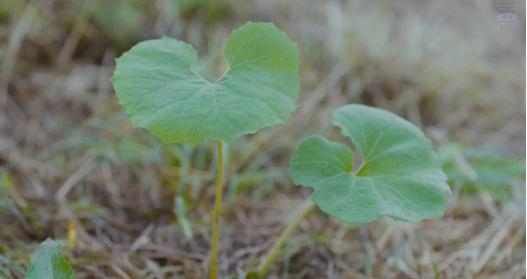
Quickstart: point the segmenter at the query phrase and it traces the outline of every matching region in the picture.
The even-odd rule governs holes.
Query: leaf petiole
[[[275,242],[272,247],[265,255],[257,271],[256,278],[260,279],[264,278],[268,272],[270,267],[276,260],[282,247],[289,238],[300,223],[308,214],[315,206],[315,203],[309,198],[301,204],[297,210],[297,214],[294,218],[288,225],[281,233],[278,238]]]
[[[218,275],[217,267],[218,263],[219,232],[219,228],[222,208],[222,196],[223,174],[223,142],[218,140],[217,145],[217,174],[216,179],[215,202],[213,216],[212,241],[211,239],[211,253],[210,268],[209,272],[210,274],[209,279],[216,279]]]

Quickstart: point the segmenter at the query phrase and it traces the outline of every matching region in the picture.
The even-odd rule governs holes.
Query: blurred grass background
[[[525,278],[525,1],[429,1],[215,0],[139,0],[44,1],[1,0],[0,11],[0,277],[22,278],[32,250],[48,236],[62,241],[79,278],[203,278],[205,274],[213,193],[214,146],[163,145],[144,131],[132,128],[116,101],[110,81],[115,58],[141,40],[167,35],[192,43],[202,57],[196,70],[208,77],[219,76],[226,68],[222,56],[223,44],[232,29],[248,21],[272,21],[296,41],[301,55],[302,88],[299,107],[288,123],[228,143],[228,167],[221,244],[220,269],[225,278],[243,276],[244,271],[255,266],[291,213],[310,193],[292,185],[288,173],[288,160],[300,137],[312,134],[341,137],[330,122],[332,110],[347,103],[362,103],[390,110],[420,126],[434,141],[453,191],[445,218],[411,225],[386,219],[359,228],[338,223],[320,212],[312,213],[288,243],[280,262],[273,267],[271,278]],[[519,18],[514,23],[498,22],[496,11],[501,6],[513,7]]]

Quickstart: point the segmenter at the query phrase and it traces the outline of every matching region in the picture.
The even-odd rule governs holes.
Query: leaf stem
[[[297,211],[296,215],[292,221],[281,233],[276,241],[272,247],[265,255],[262,262],[259,267],[257,274],[257,278],[260,279],[264,278],[268,272],[270,267],[276,260],[278,256],[281,249],[287,240],[292,234],[296,228],[299,224],[315,206],[315,203],[309,198],[302,203],[296,211]]]
[[[211,239],[211,255],[209,271],[210,276],[208,277],[211,279],[217,279],[218,273],[217,269],[218,261],[219,233],[219,229],[222,207],[222,196],[223,174],[223,142],[218,140],[217,147],[217,174],[216,179],[215,202],[213,216],[212,241]]]

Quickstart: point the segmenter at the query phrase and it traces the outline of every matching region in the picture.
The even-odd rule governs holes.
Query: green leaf
[[[29,269],[25,279],[70,279],[75,278],[74,272],[71,266],[61,254],[60,245],[56,242],[50,239],[48,239],[41,244],[40,244],[32,255]]]
[[[187,217],[187,208],[186,203],[183,197],[178,195],[175,200],[175,203],[174,210],[176,213],[178,219],[178,223],[180,226],[182,230],[184,235],[187,239],[188,240],[192,240],[193,236],[193,232],[191,223],[190,222]]]
[[[525,193],[525,187],[521,187],[522,183],[525,179],[525,159],[512,153],[508,149],[487,147],[483,148],[467,148],[457,144],[447,144],[438,150],[439,157],[442,162],[442,168],[448,176],[450,184],[460,186],[462,196],[469,196],[482,191],[489,193],[492,197],[498,201],[507,201],[518,196],[518,194]]]
[[[129,116],[134,126],[146,129],[165,143],[195,143],[220,140],[227,141],[247,133],[254,133],[263,128],[284,122],[295,108],[299,89],[299,60],[296,48],[286,35],[271,23],[248,23],[232,32],[225,46],[224,55],[230,66],[227,72],[215,82],[209,82],[194,72],[191,67],[198,61],[197,53],[191,46],[183,42],[166,37],[139,43],[117,60],[117,66],[112,80],[119,101]]]
[[[417,222],[424,219],[438,218],[443,214],[445,206],[445,193],[450,191],[429,140],[420,130],[409,122],[391,113],[382,110],[361,105],[349,105],[336,110],[333,116],[333,124],[341,128],[343,135],[350,138],[357,152],[361,155],[362,163],[357,170],[353,172],[352,152],[346,145],[329,141],[320,136],[312,136],[304,139],[297,149],[291,160],[292,177],[295,184],[313,187],[312,198],[324,212],[346,223],[353,224],[362,224],[372,222],[382,216],[387,216],[400,220]]]

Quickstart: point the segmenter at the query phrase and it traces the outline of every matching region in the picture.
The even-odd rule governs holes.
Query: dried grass
[[[287,173],[287,161],[299,137],[313,133],[339,136],[328,120],[333,108],[352,102],[361,102],[387,108],[422,126],[440,144],[457,141],[469,146],[503,146],[522,155],[525,151],[525,135],[524,24],[498,24],[491,1],[406,2],[314,1],[257,1],[217,4],[224,16],[216,16],[205,7],[178,15],[169,13],[170,1],[155,0],[148,4],[129,4],[147,6],[138,21],[144,21],[136,31],[125,26],[119,39],[99,20],[100,1],[84,6],[68,1],[43,1],[29,2],[8,0],[0,4],[0,55],[2,63],[0,82],[0,173],[4,179],[0,199],[0,274],[21,279],[32,249],[48,236],[65,242],[65,253],[73,264],[79,278],[205,278],[212,199],[211,175],[213,154],[211,146],[164,146],[142,131],[131,128],[114,99],[110,79],[114,58],[135,40],[167,34],[193,42],[204,57],[201,67],[212,66],[211,76],[221,72],[219,50],[230,29],[247,20],[273,20],[296,40],[303,54],[301,107],[287,124],[236,140],[229,148],[229,167],[221,243],[220,268],[223,274],[239,274],[256,264],[296,206],[309,194],[292,186]],[[341,224],[316,211],[308,217],[287,245],[280,263],[275,265],[270,278],[525,278],[525,191],[505,201],[496,200],[484,191],[472,196],[459,195],[456,185],[445,218],[411,225],[386,219],[358,228]],[[186,202],[186,214],[177,211],[176,196]],[[184,234],[182,217],[192,226],[192,238]],[[523,21],[524,3],[514,2]],[[523,179],[515,187],[524,189]]]

